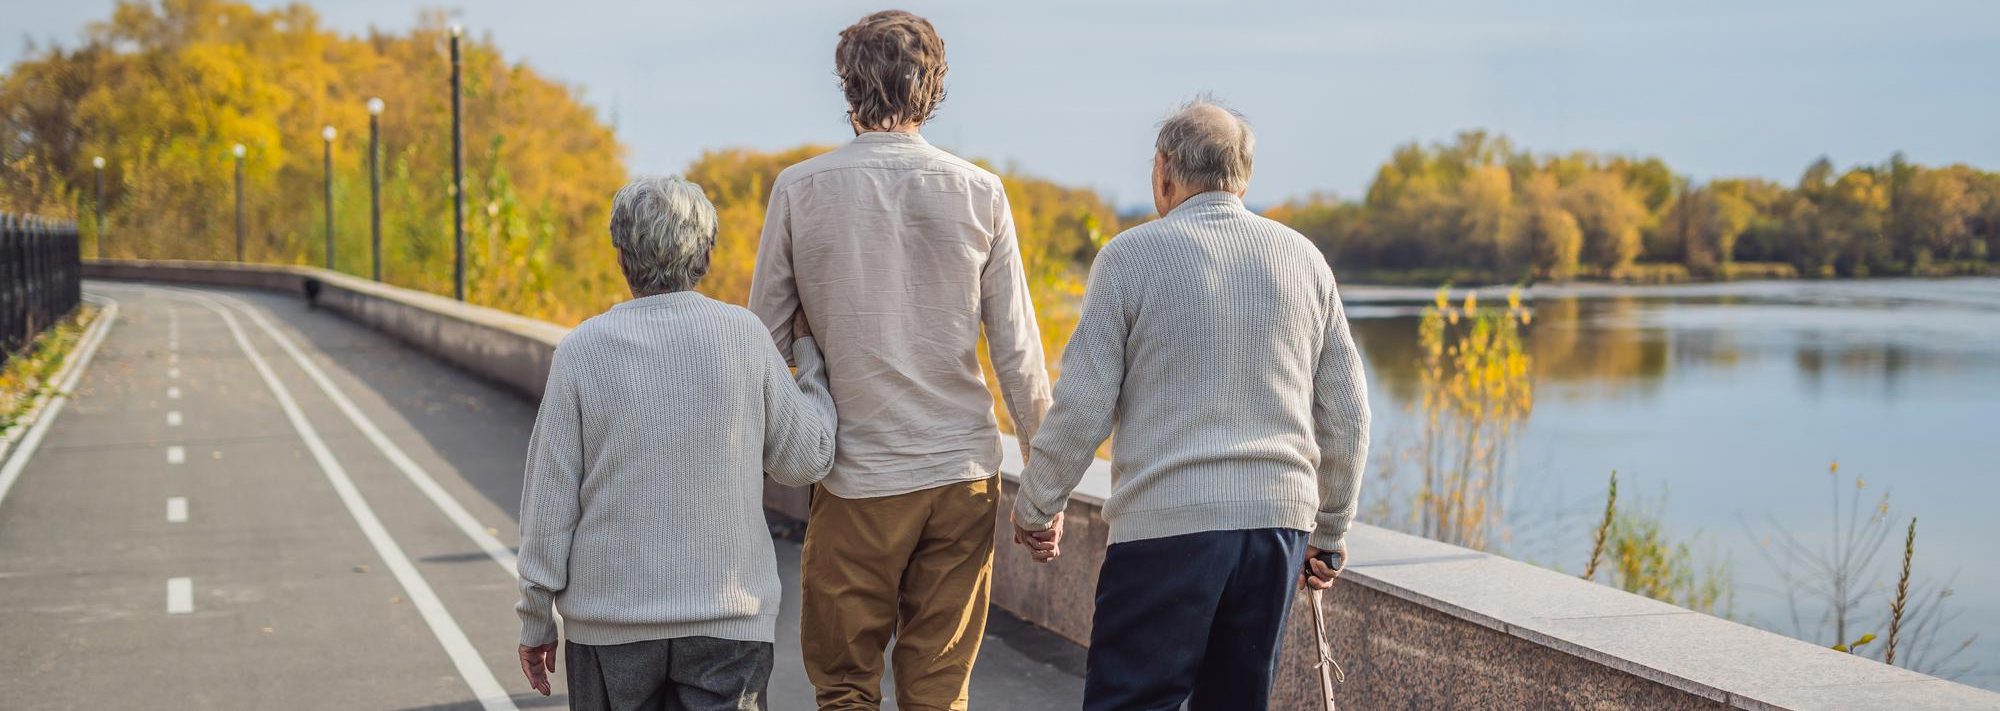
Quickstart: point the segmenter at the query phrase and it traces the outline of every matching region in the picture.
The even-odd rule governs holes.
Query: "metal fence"
[[[81,300],[81,269],[78,230],[74,224],[0,212],[0,364],[4,362],[33,342],[37,335],[71,312]]]

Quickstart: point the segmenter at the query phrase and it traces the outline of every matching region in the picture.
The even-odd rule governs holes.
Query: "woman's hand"
[[[518,652],[523,672],[533,688],[544,696],[549,696],[551,692],[549,674],[554,672],[556,667],[555,661],[557,642],[551,642],[547,644],[533,647],[520,645]]]

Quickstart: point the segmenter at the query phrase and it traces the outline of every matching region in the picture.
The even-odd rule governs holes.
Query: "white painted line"
[[[183,577],[177,577],[167,580],[167,605],[166,610],[168,614],[187,614],[193,611],[192,585],[191,578]]]
[[[167,390],[167,395],[168,399],[179,399],[181,396],[181,391],[179,387],[175,386],[170,386]]]
[[[183,419],[180,411],[169,411],[166,415],[166,421],[168,426],[173,427],[181,426]]]
[[[180,379],[180,369],[176,367],[170,367],[168,370],[168,377],[171,379]]]
[[[65,371],[57,376],[55,392],[4,462],[0,462],[0,503],[4,500],[51,426],[70,398],[78,381],[109,331],[118,314],[118,303],[114,300],[92,294],[93,299],[103,302],[97,321],[80,342],[74,359],[65,364]]]
[[[512,578],[518,576],[516,554],[502,543],[420,465],[385,434],[326,374],[322,369],[302,352],[288,336],[274,327],[258,309],[232,297],[217,297],[232,304],[241,311],[270,338],[277,343],[351,422],[379,450],[450,520]]]
[[[179,362],[178,353],[168,353],[168,363],[171,365],[177,364]]]
[[[166,518],[169,523],[185,523],[188,518],[187,499],[183,497],[169,497],[166,503]]]
[[[516,706],[448,610],[381,522],[335,456],[305,415],[290,392],[257,350],[232,313],[210,298],[195,293],[194,298],[222,317],[240,348],[248,358],[365,536],[402,587],[483,707],[489,711],[514,711]]]
[[[185,462],[185,450],[183,446],[175,445],[167,448],[166,453],[166,459],[169,464],[181,464]]]

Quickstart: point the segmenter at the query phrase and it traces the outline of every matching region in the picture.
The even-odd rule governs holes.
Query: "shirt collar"
[[[1242,209],[1243,205],[1240,197],[1230,192],[1217,190],[1201,193],[1190,197],[1168,212],[1169,215],[1186,211],[1191,211],[1211,205],[1222,204]]]
[[[861,144],[897,144],[928,145],[927,141],[919,133],[911,132],[896,132],[873,131],[861,133],[855,136],[852,143]]]

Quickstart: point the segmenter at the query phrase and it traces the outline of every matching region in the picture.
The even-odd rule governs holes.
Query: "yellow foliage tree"
[[[0,207],[49,214],[89,207],[94,195],[93,155],[106,157],[105,231],[86,223],[87,241],[103,234],[108,257],[234,259],[233,144],[245,144],[246,258],[250,261],[323,264],[323,126],[334,126],[335,264],[346,272],[370,274],[366,99],[382,98],[383,274],[389,282],[446,294],[452,289],[448,30],[441,14],[428,14],[407,34],[344,35],[326,28],[309,6],[295,4],[267,11],[227,0],[164,0],[158,3],[120,2],[109,19],[91,25],[81,48],[41,50],[0,79]],[[622,297],[614,257],[600,245],[609,196],[625,178],[621,146],[576,91],[506,59],[491,42],[469,37],[463,41],[469,301],[571,323]]]

